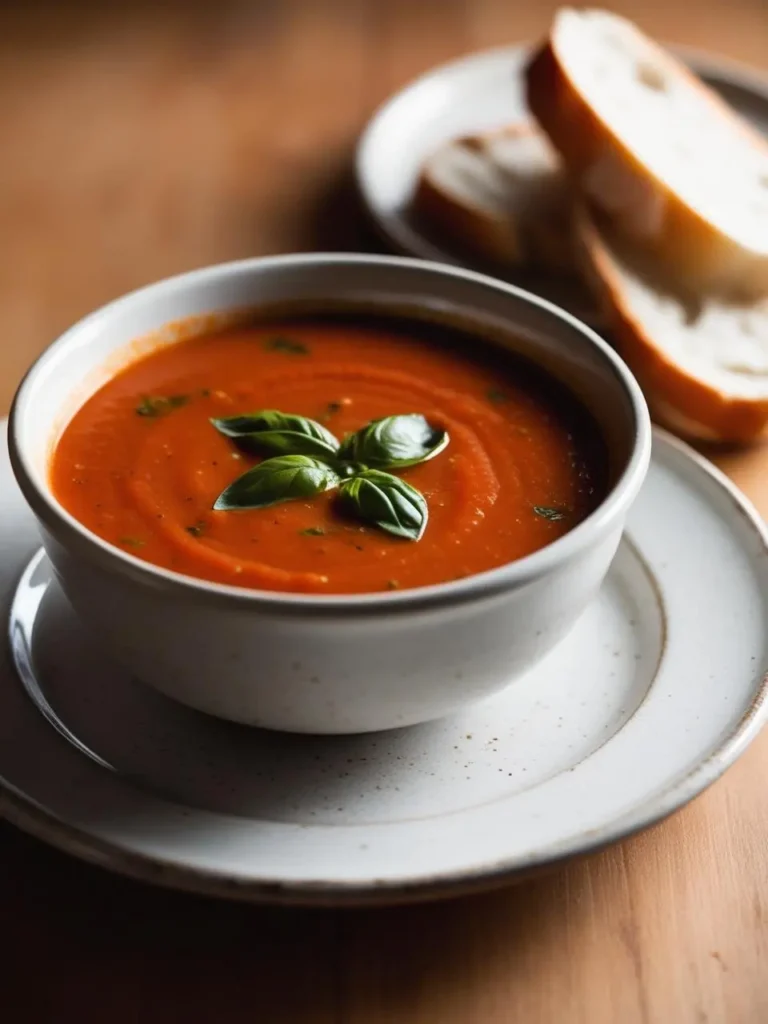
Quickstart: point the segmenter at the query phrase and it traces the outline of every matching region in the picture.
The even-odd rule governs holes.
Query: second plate
[[[462,251],[432,236],[414,216],[411,202],[421,169],[429,155],[444,141],[530,118],[524,95],[523,70],[531,50],[526,46],[513,46],[482,52],[432,69],[391,97],[372,118],[359,143],[356,160],[356,178],[362,199],[379,232],[396,251],[423,259],[480,269]],[[768,136],[768,82],[756,73],[714,56],[677,48],[678,54],[740,113]],[[576,282],[511,270],[505,278],[564,307],[576,315],[593,322],[597,318],[587,295]]]

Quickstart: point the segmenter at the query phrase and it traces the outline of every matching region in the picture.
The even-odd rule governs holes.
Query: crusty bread
[[[414,210],[438,232],[485,262],[559,272],[572,272],[570,205],[567,183],[558,158],[542,133],[531,123],[521,122],[499,130],[450,141],[439,148],[424,165],[414,200]]]
[[[575,255],[601,306],[607,324],[620,351],[640,383],[656,420],[683,436],[717,442],[746,442],[760,434],[768,421],[768,298],[749,303],[726,302],[717,298],[674,289],[660,277],[658,266],[616,237],[581,206],[574,217],[576,236]]]
[[[563,8],[556,15],[547,44],[535,55],[527,70],[527,103],[590,202],[610,215],[615,227],[664,266],[671,278],[687,282],[691,287],[734,298],[768,295],[768,142],[682,64],[621,17],[601,11]]]

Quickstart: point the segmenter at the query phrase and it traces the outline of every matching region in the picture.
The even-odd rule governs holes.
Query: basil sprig
[[[272,456],[248,471],[227,487],[217,499],[213,509],[227,511],[262,508],[285,501],[310,497],[338,487],[340,508],[348,514],[393,535],[412,540],[420,540],[428,522],[428,507],[425,497],[412,485],[384,470],[406,468],[427,461],[441,452],[450,443],[447,432],[431,424],[420,414],[392,416],[373,421],[341,443],[321,424],[311,419],[274,410],[262,410],[254,413],[211,420],[212,425],[241,449],[252,453]]]

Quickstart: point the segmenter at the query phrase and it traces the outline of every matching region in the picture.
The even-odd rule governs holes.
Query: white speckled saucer
[[[657,433],[652,465],[622,545],[599,597],[560,646],[529,675],[505,692],[455,717],[430,725],[366,736],[313,738],[266,733],[213,720],[172,703],[114,668],[76,621],[37,546],[34,523],[14,483],[6,455],[0,456],[0,601],[10,621],[10,645],[0,671],[0,810],[17,825],[78,856],[146,880],[233,898],[325,903],[415,900],[489,884],[628,835],[675,810],[713,781],[746,747],[767,715],[768,548],[762,523],[721,475],[679,443]]]

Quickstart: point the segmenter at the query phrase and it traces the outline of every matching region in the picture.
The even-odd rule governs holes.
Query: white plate
[[[429,260],[473,267],[462,252],[430,236],[412,214],[411,201],[424,160],[443,142],[462,135],[495,128],[529,117],[521,74],[531,49],[519,45],[482,52],[438,67],[426,73],[389,99],[372,118],[359,143],[356,161],[357,184],[364,203],[380,233],[399,252]],[[761,130],[768,135],[768,81],[734,63],[679,47],[677,52],[730,103]],[[579,286],[568,281],[511,271],[508,279],[559,304],[585,319],[596,319],[589,301]]]
[[[0,809],[19,826],[78,856],[146,880],[233,898],[332,903],[390,901],[440,895],[497,882],[625,836],[672,812],[707,786],[747,747],[767,715],[768,548],[762,523],[721,475],[679,443],[657,433],[651,469],[602,592],[558,650],[506,692],[440,723],[369,736],[313,738],[273,734],[222,723],[178,706],[114,669],[79,625],[55,583],[38,546],[33,520],[16,488],[4,449],[0,461],[0,613],[10,614],[10,649],[0,669]]]

